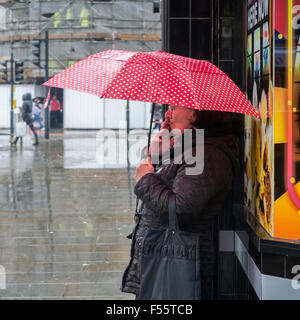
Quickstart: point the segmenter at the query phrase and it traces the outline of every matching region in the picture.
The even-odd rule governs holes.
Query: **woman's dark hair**
[[[241,135],[243,134],[244,116],[243,114],[232,113],[230,112],[212,111],[204,110],[198,111],[200,110],[195,110],[196,120],[191,124],[195,127],[199,129],[205,129],[204,134],[206,135],[219,136],[228,134]]]

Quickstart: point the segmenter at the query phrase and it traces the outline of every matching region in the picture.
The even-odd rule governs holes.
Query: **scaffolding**
[[[161,50],[161,10],[159,10],[159,0],[110,0],[93,1],[81,0],[25,0],[21,1],[9,0],[0,0],[0,62],[8,58],[12,49],[16,58],[24,61],[24,68],[25,82],[32,83],[44,77],[44,68],[38,68],[31,63],[32,58],[30,41],[34,39],[44,40],[46,29],[49,33],[49,76],[53,75],[76,62],[94,53],[109,49],[117,49],[137,51],[146,51]],[[42,40],[41,53],[41,65],[45,65],[44,45]]]

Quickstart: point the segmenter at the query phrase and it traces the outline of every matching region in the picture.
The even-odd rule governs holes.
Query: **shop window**
[[[248,55],[246,59],[246,70],[247,88],[247,94],[248,98],[252,97],[252,91],[253,79],[252,77],[253,73],[252,69],[253,65],[253,57],[252,55]]]
[[[220,69],[227,75],[232,79],[233,77],[233,70],[232,61],[220,61],[219,66]]]
[[[211,58],[211,20],[209,19],[204,20],[192,19],[191,34],[191,55],[193,58],[206,60],[210,60]]]
[[[211,15],[211,9],[212,1],[206,0],[208,1],[191,0],[191,16],[194,17],[204,17],[209,18]]]
[[[169,48],[171,53],[177,54],[185,56],[189,56],[189,37],[187,36],[189,33],[189,20],[187,19],[173,19],[175,20],[170,20],[170,48]]]
[[[220,33],[221,37],[220,38],[220,59],[232,59],[233,57],[233,44],[232,37],[233,35],[232,20],[224,19],[223,18],[220,22],[220,29],[221,27]]]
[[[170,0],[169,3],[170,17],[189,17],[190,7],[190,1],[188,0]]]
[[[235,16],[235,10],[234,1],[230,0],[224,0],[220,1],[220,17],[231,17]]]

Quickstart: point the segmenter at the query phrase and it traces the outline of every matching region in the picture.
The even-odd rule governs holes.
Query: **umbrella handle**
[[[152,104],[152,108],[151,112],[150,123],[148,137],[148,142],[147,147],[148,153],[149,155],[150,142],[151,138],[152,126],[154,111],[155,104],[153,102]],[[150,156],[151,158],[151,155]]]

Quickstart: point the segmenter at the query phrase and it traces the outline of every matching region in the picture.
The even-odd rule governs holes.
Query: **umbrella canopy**
[[[148,52],[133,52],[117,50],[107,50],[90,56],[67,68],[44,83],[45,86],[66,88],[89,93],[104,98],[132,100],[175,105],[202,110],[225,111],[252,115],[259,118],[259,114],[238,87],[227,75],[214,65],[206,61],[193,59],[160,51]]]

